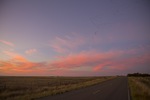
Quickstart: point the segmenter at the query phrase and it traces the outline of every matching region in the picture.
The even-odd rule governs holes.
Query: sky
[[[22,76],[92,76],[98,76],[121,75],[125,75],[129,73],[139,72],[142,73],[150,73],[150,4],[149,0],[1,0],[0,5],[0,75]]]

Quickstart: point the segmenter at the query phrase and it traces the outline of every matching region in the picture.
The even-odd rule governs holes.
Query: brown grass
[[[29,100],[42,97],[45,96],[59,94],[73,90],[96,84],[106,80],[114,78],[115,77],[10,77],[2,76],[4,77],[0,77],[0,100]]]
[[[129,86],[131,90],[131,94],[132,100],[150,100],[150,77],[131,77],[127,78],[129,79]]]

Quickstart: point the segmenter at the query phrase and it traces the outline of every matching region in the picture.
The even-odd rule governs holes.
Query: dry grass
[[[131,90],[131,94],[132,100],[150,100],[150,77],[129,77],[129,85]]]
[[[2,76],[4,77],[0,77],[0,100],[32,100],[36,98],[39,98],[45,96],[59,94],[73,90],[96,84],[106,80],[114,78],[115,77],[10,77]]]

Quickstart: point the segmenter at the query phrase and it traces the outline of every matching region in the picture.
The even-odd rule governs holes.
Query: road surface
[[[84,88],[81,89],[68,92],[66,92],[66,93],[53,96],[49,96],[38,99],[39,100],[128,100],[130,99],[129,96],[128,90],[127,77],[119,77],[117,78],[103,82],[99,84],[92,86]]]

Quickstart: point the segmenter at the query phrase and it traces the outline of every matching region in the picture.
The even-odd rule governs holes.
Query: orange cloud
[[[3,53],[7,55],[10,59],[12,59],[16,61],[25,62],[27,61],[24,57],[19,54],[13,52],[7,51],[3,51]]]
[[[0,42],[4,44],[9,46],[14,47],[14,44],[10,42],[4,40],[0,40]]]
[[[11,75],[17,74],[19,75],[24,74],[22,75],[27,75],[27,73],[30,73],[30,75],[38,75],[39,73],[43,75],[68,75],[66,74],[73,75],[78,75],[75,73],[80,73],[80,75],[88,75],[88,73],[92,73],[90,74],[94,75],[94,73],[100,73],[112,71],[116,72],[119,71],[124,71],[128,69],[133,68],[137,66],[150,65],[150,52],[143,49],[139,49],[139,47],[136,51],[136,49],[123,51],[115,50],[117,51],[101,52],[92,51],[86,52],[81,52],[77,54],[71,54],[67,56],[61,57],[60,57],[56,60],[49,62],[43,62],[35,63],[28,60],[20,54],[14,52],[6,51],[2,52],[11,58],[10,59],[6,61],[2,60],[0,60],[0,72],[3,73]],[[89,68],[89,70],[83,70],[85,67],[85,69]],[[79,70],[74,70],[74,69],[78,69]],[[79,69],[81,68],[82,70]]]
[[[38,63],[34,63],[29,61],[21,55],[20,54],[8,51],[4,51],[4,55],[5,54],[10,57],[10,59],[6,61],[0,61],[1,68],[0,66],[0,68],[3,73],[11,74],[18,73],[22,74],[31,73],[36,73],[38,74],[39,72],[44,74],[44,72],[48,74],[59,75],[63,75],[65,72],[70,73],[69,71],[74,72],[70,70],[73,69],[77,67],[79,68],[82,67],[90,66],[92,67],[100,63],[113,57],[118,55],[119,56],[121,54],[117,53],[118,54],[111,52],[106,53],[88,52],[82,52],[78,54],[73,54],[66,57],[62,57],[61,59],[54,61],[49,62],[51,63],[46,62]]]
[[[8,51],[4,51],[3,53],[9,57],[9,60],[5,60],[4,62],[4,60],[0,60],[0,72],[1,72],[9,74],[13,74],[17,73],[15,74],[19,73],[17,74],[21,73],[19,74],[23,73],[25,74],[29,72],[38,72],[43,71],[45,66],[46,66],[46,63],[42,62],[44,63],[37,63],[31,62],[21,55],[17,53]]]
[[[36,53],[38,51],[35,49],[28,49],[30,50],[26,50],[25,53],[29,55]]]

